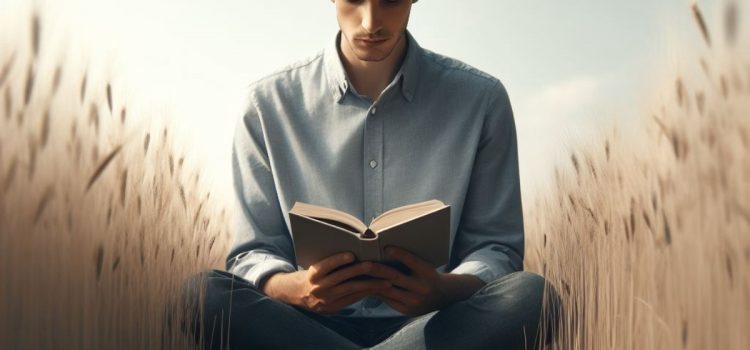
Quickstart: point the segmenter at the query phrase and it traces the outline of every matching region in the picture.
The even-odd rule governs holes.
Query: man
[[[421,48],[406,29],[413,0],[334,0],[340,31],[331,46],[318,55],[296,63],[251,85],[247,111],[237,126],[233,152],[235,188],[239,204],[236,240],[227,262],[228,272],[214,271],[207,273],[203,322],[198,333],[206,344],[215,348],[286,348],[341,349],[366,347],[471,349],[492,348],[532,348],[537,340],[545,280],[540,276],[523,272],[523,228],[515,127],[507,94],[498,79],[458,61]],[[302,271],[296,266],[287,213],[296,201],[336,208],[368,221],[390,208],[434,198],[452,206],[450,263],[437,270],[407,251],[394,247],[391,255],[411,269],[408,275],[380,263],[355,261],[347,251],[327,258]],[[376,277],[368,280],[349,279],[361,275]]]

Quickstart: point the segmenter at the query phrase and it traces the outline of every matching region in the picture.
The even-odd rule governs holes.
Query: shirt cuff
[[[264,256],[262,261],[256,261],[250,266],[241,263],[229,272],[231,272],[245,279],[258,289],[262,288],[262,283],[273,274],[279,272],[293,272],[297,270],[292,264],[285,260],[279,259],[263,253]]]
[[[465,261],[449,272],[455,274],[468,274],[473,275],[477,277],[486,283],[488,283],[496,279],[496,273],[490,268],[488,264],[475,260],[471,260],[469,261]]]

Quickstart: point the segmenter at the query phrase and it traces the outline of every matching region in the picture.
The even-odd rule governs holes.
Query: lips
[[[378,45],[388,40],[387,38],[380,38],[378,39],[356,39],[358,40],[365,44],[365,45],[372,46]]]
[[[358,39],[356,40],[369,41],[383,41],[389,39],[386,37],[360,37],[355,39]]]

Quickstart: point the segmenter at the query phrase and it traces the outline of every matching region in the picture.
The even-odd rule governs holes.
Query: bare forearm
[[[300,273],[300,271],[288,273],[286,272],[277,272],[266,279],[265,283],[262,284],[262,292],[270,297],[292,305],[299,305],[299,300],[294,292],[299,290],[298,279],[293,276],[295,274]]]

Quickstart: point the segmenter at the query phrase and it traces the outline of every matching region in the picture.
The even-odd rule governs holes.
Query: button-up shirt
[[[437,269],[441,272],[474,275],[486,282],[522,269],[524,238],[515,125],[508,94],[499,80],[462,62],[421,48],[410,33],[406,30],[407,48],[398,72],[376,101],[358,93],[348,80],[339,49],[340,32],[330,46],[314,56],[290,65],[250,85],[246,112],[237,124],[233,145],[233,177],[237,203],[235,239],[227,261],[227,269],[257,286],[273,273],[297,271],[288,215],[289,209],[298,201],[337,209],[351,214],[366,223],[391,208],[435,198],[451,206],[450,263]],[[367,317],[397,316],[401,314],[373,297],[368,297],[341,310],[340,315]]]

